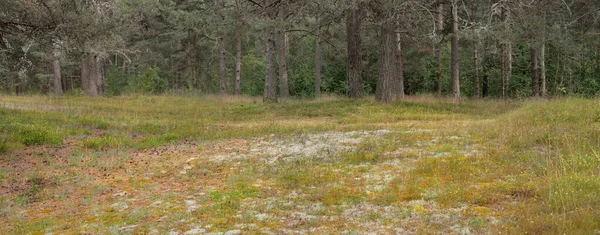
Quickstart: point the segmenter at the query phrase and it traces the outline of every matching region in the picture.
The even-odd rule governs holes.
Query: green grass
[[[102,226],[120,226],[133,223],[154,223],[161,217],[178,214],[165,222],[174,227],[185,227],[176,221],[194,221],[200,224],[212,224],[217,231],[226,231],[239,222],[277,228],[285,225],[274,219],[258,221],[251,215],[238,215],[243,211],[264,210],[276,216],[285,217],[302,205],[322,205],[319,214],[339,216],[346,208],[367,203],[398,208],[403,218],[415,218],[466,206],[464,221],[476,233],[590,234],[600,230],[600,149],[600,100],[571,99],[511,101],[464,101],[460,104],[426,97],[414,97],[402,102],[379,104],[370,99],[354,100],[332,98],[316,101],[288,101],[278,104],[265,104],[254,98],[193,98],[160,96],[111,97],[107,98],[59,97],[0,97],[0,152],[3,161],[17,165],[23,156],[36,163],[24,162],[29,168],[0,168],[0,181],[9,185],[28,185],[21,190],[5,197],[17,201],[21,209],[53,197],[59,202],[74,200],[73,205],[91,205],[113,193],[112,188],[142,194],[152,192],[151,198],[174,198],[166,201],[182,202],[184,196],[193,197],[202,205],[190,217],[180,205],[154,209],[142,204],[143,210],[126,222],[127,214],[113,212],[86,219],[105,222],[94,225],[98,233],[106,232]],[[186,174],[180,175],[182,161],[192,157],[223,153],[231,145],[257,137],[292,140],[297,136],[313,132],[374,130],[385,129],[393,131],[381,137],[365,139],[351,151],[336,154],[324,159],[312,158],[269,164],[254,159],[242,160],[239,164],[215,163],[200,158]],[[40,226],[67,223],[76,227],[82,221],[53,217],[28,221],[21,218],[10,231],[14,234],[41,231]],[[364,221],[378,221],[393,227],[392,220],[380,211],[366,213]],[[363,231],[344,222],[335,221],[328,224],[334,231]],[[427,206],[406,204],[415,200],[436,201],[438,212],[431,212]],[[201,143],[180,155],[170,147],[185,143]],[[434,234],[439,228],[415,223],[415,231]],[[161,191],[166,184],[187,186],[173,194]],[[1,215],[6,216],[18,210],[4,205]],[[297,226],[312,227],[320,224],[312,219]],[[488,222],[490,215],[503,222],[496,226]],[[2,102],[8,102],[19,110],[2,108]],[[174,164],[175,168],[163,173],[154,172]],[[151,157],[146,161],[136,162],[139,154]],[[53,193],[59,186],[73,190]],[[32,168],[42,172],[43,176],[32,174]],[[196,191],[199,187],[207,193],[202,196]],[[268,207],[261,202],[272,199]],[[400,165],[389,165],[394,161],[401,161]],[[45,179],[59,179],[52,184]],[[216,150],[213,145],[225,142]],[[63,157],[54,159],[55,153]],[[163,182],[169,178],[176,182]],[[249,204],[260,208],[248,208]]]

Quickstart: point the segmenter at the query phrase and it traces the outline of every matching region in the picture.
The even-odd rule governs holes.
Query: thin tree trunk
[[[434,89],[437,95],[440,96],[442,95],[442,71],[443,67],[442,63],[443,51],[443,43],[444,42],[440,41],[437,46],[437,60],[438,66],[436,70],[436,78],[435,85]],[[438,33],[440,36],[443,32],[444,24],[444,18],[443,14],[444,8],[443,4],[438,5],[438,20],[437,25],[438,29]]]
[[[235,74],[235,84],[234,93],[237,97],[241,95],[241,80],[242,58],[242,38],[243,18],[240,0],[236,0],[237,13],[237,17],[236,34],[235,33],[236,41],[236,51]]]
[[[286,99],[290,97],[289,90],[288,72],[287,67],[287,47],[285,37],[285,29],[280,29],[277,34],[278,42],[278,58],[280,86],[280,96],[282,99]]]
[[[512,48],[512,43],[508,43],[506,52],[507,54],[507,59],[506,64],[507,62],[506,81],[506,95],[508,96],[512,96],[510,86],[510,84],[512,76],[513,65]]]
[[[81,88],[85,96],[90,96],[90,90],[89,92],[90,87],[89,82],[90,84],[89,77],[89,72],[90,74],[89,68],[89,64],[90,64],[89,60],[90,60],[89,55],[85,55],[83,58],[80,67],[81,65]]]
[[[458,32],[458,4],[455,0],[452,4],[452,22],[451,51],[451,74],[453,87],[452,92],[453,90],[453,96],[456,102],[460,97],[460,82],[459,65]]]
[[[320,28],[317,32],[317,37],[315,40],[315,46],[314,63],[315,69],[314,67],[315,91],[315,97],[320,99],[321,95],[321,89],[322,67],[322,61],[321,48],[321,44],[319,36],[320,32]]]
[[[54,80],[53,78],[54,84],[54,94],[58,96],[63,95],[62,82],[62,77],[61,70],[60,61],[58,58],[54,58],[53,61],[53,70]]]
[[[362,75],[362,54],[361,25],[364,11],[362,5],[360,5],[355,9],[349,10],[346,20],[347,45],[348,55],[347,65],[348,69],[348,78],[349,84],[348,97],[356,99],[361,98],[363,94]]]
[[[512,47],[511,43],[507,41],[503,41],[501,44],[501,54],[500,52],[501,60],[501,75],[502,97],[505,99],[510,96],[510,91],[509,86],[512,73]],[[503,7],[501,14],[501,19],[504,25],[505,31],[508,31],[509,29],[508,23],[509,13],[507,9]]]
[[[238,28],[236,32],[236,53],[235,74],[235,89],[234,94],[237,96],[241,95],[241,76],[242,56],[242,46],[241,27],[238,26]]]
[[[219,67],[220,87],[220,94],[224,96],[226,96],[228,91],[227,86],[227,81],[228,83],[227,77],[226,56],[226,52],[224,46],[223,37],[219,36],[218,38],[217,36],[217,41],[219,52]]]
[[[506,98],[506,73],[507,75],[506,69],[507,71],[506,64],[506,45],[505,43],[501,43],[500,48],[500,72],[501,86],[502,98]]]
[[[226,96],[228,92],[227,66],[226,63],[226,52],[224,44],[223,33],[219,31],[216,40],[219,56],[219,67],[220,89],[220,93],[222,96]],[[222,11],[224,4],[223,0],[215,0],[215,12],[220,20],[219,24],[223,24],[222,23],[225,19]]]
[[[538,72],[538,61],[537,50],[533,45],[530,51],[531,61],[531,73],[532,85],[532,94],[534,97],[539,98],[540,96],[540,90]]]
[[[479,98],[481,97],[480,88],[479,66],[479,56],[478,43],[476,42],[473,49],[474,63],[474,78],[473,82],[474,88],[474,96],[475,98]]]
[[[379,75],[376,86],[376,100],[380,102],[392,102],[395,96],[394,91],[395,83],[397,80],[396,76],[397,66],[396,58],[397,54],[397,48],[395,28],[396,28],[395,22],[387,17],[381,17],[387,21],[382,23],[381,34],[382,39],[381,43]]]
[[[541,96],[543,97],[547,97],[547,83],[546,72],[547,74],[546,68],[546,64],[545,60],[546,50],[545,42],[541,45],[540,54],[540,83],[541,81],[540,88]]]
[[[266,47],[266,55],[265,78],[265,85],[263,102],[272,102],[274,103],[278,101],[277,95],[276,82],[276,76],[275,65],[276,61],[274,53],[275,48],[274,31],[273,27],[269,27],[267,30]]]
[[[405,95],[404,78],[404,69],[405,71],[404,64],[402,46],[402,37],[401,33],[397,32],[396,35],[396,43],[397,45],[396,58],[398,65],[398,71],[397,78],[398,76],[397,87],[397,97],[400,99],[404,99]],[[398,25],[398,20],[397,23]]]

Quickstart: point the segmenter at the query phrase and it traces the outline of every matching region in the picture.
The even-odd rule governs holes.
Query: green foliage
[[[117,96],[121,94],[126,91],[127,82],[128,76],[122,72],[117,66],[112,66],[107,69],[105,77],[105,81],[104,94],[109,97],[113,96]]]
[[[160,94],[166,91],[168,85],[166,81],[160,77],[160,69],[156,67],[152,68],[150,67],[145,69],[140,73],[132,77],[130,85],[132,86],[135,92],[143,93],[148,94]]]
[[[6,138],[0,135],[0,154],[2,154],[9,150],[8,149],[7,142],[8,142]]]
[[[62,141],[61,137],[57,134],[56,130],[52,130],[46,126],[42,124],[32,125],[34,124],[22,124],[16,123],[6,125],[2,128],[7,132],[12,133],[12,137],[17,140],[21,143],[28,146],[34,145],[49,144],[60,144]]]
[[[103,136],[105,137],[87,139],[83,141],[83,145],[85,148],[103,150],[101,149],[120,148],[127,147],[131,146],[131,141],[129,138],[122,136]]]

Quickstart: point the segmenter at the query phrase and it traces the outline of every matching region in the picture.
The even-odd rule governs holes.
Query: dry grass
[[[356,101],[337,97],[328,97],[318,101],[287,100],[277,104],[263,104],[257,97],[161,97],[134,96],[109,98],[0,97],[0,181],[0,225],[10,234],[42,233],[46,232],[108,234],[194,232],[295,233],[430,233],[588,234],[600,231],[600,154],[600,108],[597,100],[570,99],[510,102],[465,100],[457,105],[451,100],[425,96],[411,97],[404,102],[380,106],[370,98]],[[303,149],[314,151],[314,143],[324,143],[331,147],[309,156],[291,156],[282,148],[294,148],[293,153]],[[388,130],[380,134],[347,134],[373,130]]]

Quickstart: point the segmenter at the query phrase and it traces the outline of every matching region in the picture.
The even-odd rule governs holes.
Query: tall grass
[[[488,133],[488,139],[499,142],[494,146],[507,149],[503,151],[506,155],[498,156],[500,162],[509,163],[504,166],[519,169],[526,177],[530,177],[529,183],[536,186],[536,196],[532,202],[519,214],[521,218],[514,229],[515,233],[526,231],[530,233],[559,234],[586,234],[592,231],[600,231],[600,156],[600,105],[597,100],[569,99],[530,102],[522,108],[500,118]]]

